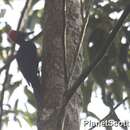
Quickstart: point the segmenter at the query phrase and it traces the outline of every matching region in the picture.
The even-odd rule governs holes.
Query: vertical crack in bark
[[[76,94],[75,97],[71,101],[71,105],[68,106],[66,110],[68,120],[66,122],[66,117],[64,123],[64,118],[65,108],[64,108],[61,113],[61,107],[63,106],[65,100],[63,99],[65,95],[63,95],[66,90],[67,86],[66,82],[67,82],[70,69],[70,64],[72,63],[72,59],[74,55],[74,51],[76,48],[76,44],[78,43],[81,31],[81,27],[80,10],[79,0],[52,0],[47,0],[45,5],[44,18],[44,39],[43,49],[44,53],[43,57],[44,61],[43,68],[43,82],[42,80],[43,88],[43,97],[44,107],[42,113],[45,118],[46,116],[48,112],[49,114],[49,110],[53,110],[54,113],[50,113],[49,118],[50,116],[49,120],[45,119],[42,118],[41,123],[41,124],[39,124],[39,130],[48,130],[46,129],[53,130],[61,130],[63,127],[65,130],[72,127],[72,129],[78,130],[79,124],[78,120],[79,118],[79,114],[77,110],[80,103],[79,102],[79,98]],[[68,12],[67,10],[66,12],[66,7],[68,3],[68,8],[71,7]],[[74,16],[70,15],[73,17],[68,17],[68,14],[71,12]],[[70,22],[71,27],[66,25],[68,25],[67,21],[68,22]],[[43,123],[43,127],[44,128],[40,129],[40,125],[41,125],[41,127]],[[80,69],[78,65],[78,68],[78,73]],[[46,109],[47,113],[43,113]],[[77,76],[78,75],[75,75],[75,80]],[[65,126],[61,125],[65,123]],[[72,103],[74,107],[70,107],[72,106]],[[59,111],[60,113],[62,115],[59,115]],[[66,124],[67,124],[67,128],[66,128]],[[75,122],[72,121],[75,120]],[[66,17],[67,14],[67,19]]]
[[[130,5],[128,5],[124,11],[122,15],[113,29],[108,37],[106,41],[106,43],[104,47],[100,53],[95,60],[95,61],[92,62],[88,67],[83,70],[81,74],[75,82],[73,83],[71,87],[68,91],[68,92],[65,93],[66,100],[67,101],[63,103],[65,103],[63,106],[63,108],[66,107],[66,106],[76,91],[80,86],[80,85],[85,79],[94,69],[101,61],[102,63],[103,58],[104,58],[106,53],[107,53],[110,48],[112,44],[112,41],[116,35],[118,31],[122,25],[125,19],[128,15],[130,12]]]
[[[65,84],[66,88],[65,89],[69,88],[68,87],[68,83],[67,85],[68,81],[68,77],[67,68],[67,62],[66,64],[67,60],[66,52],[67,54],[66,49],[67,49],[66,46],[66,0],[63,0],[63,13],[64,11],[63,18],[63,30],[64,28],[63,35],[63,56],[64,60],[63,58],[64,70],[64,74]]]
[[[88,9],[86,11],[86,15],[84,19],[83,17],[83,23],[81,32],[79,44],[77,45],[76,50],[75,52],[73,61],[72,66],[71,72],[68,80],[68,85],[71,80],[73,76],[75,69],[75,68],[79,54],[84,41],[86,32],[89,19],[89,11],[88,11],[91,7],[91,3],[89,0],[88,5]],[[82,17],[82,14],[81,15]]]

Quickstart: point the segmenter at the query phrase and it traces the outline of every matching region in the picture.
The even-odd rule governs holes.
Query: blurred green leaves
[[[7,10],[6,6],[10,7],[10,9],[14,10],[13,2],[17,1],[15,0],[2,0],[5,4],[0,12],[0,18],[2,18],[4,19],[0,19],[0,78],[1,78],[3,82],[7,75],[7,81],[6,83],[2,83],[1,81],[0,88],[0,100],[3,99],[3,105],[2,120],[2,124],[4,124],[8,125],[8,123],[10,120],[10,114],[13,115],[13,120],[18,123],[21,128],[22,126],[20,117],[21,119],[21,117],[31,126],[36,125],[36,104],[35,98],[32,91],[23,83],[23,77],[21,76],[19,77],[17,65],[16,66],[17,63],[15,62],[13,69],[16,69],[14,73],[10,73],[10,70],[8,74],[5,73],[5,71],[9,66],[9,70],[13,68],[10,67],[10,61],[11,61],[15,58],[15,54],[18,48],[19,47],[15,47],[15,50],[13,44],[8,42],[6,33],[7,34],[11,27],[10,25],[10,21],[4,21],[5,15],[7,13],[6,9]],[[26,14],[27,21],[24,21],[25,27],[24,26],[22,27],[24,31],[28,31],[30,30],[36,32],[37,34],[39,30],[35,30],[35,27],[36,25],[40,25],[38,26],[41,27],[42,18],[43,14],[43,9],[38,9],[38,8],[34,10],[33,7],[41,0],[32,0],[31,5],[29,5],[29,8]],[[19,98],[21,97],[15,97],[14,101],[10,103],[10,102],[18,90],[20,90],[19,94],[23,93],[23,95],[26,95],[27,99],[27,103],[23,104],[23,107],[27,109],[25,110],[21,110],[23,109],[19,107],[20,102]],[[38,52],[41,53],[41,49],[42,47],[41,42],[42,44],[42,38],[38,37],[40,38],[36,41],[38,44]],[[28,107],[29,104],[35,111],[31,112],[30,111]],[[4,91],[4,97],[2,97],[3,89]],[[21,90],[23,89],[19,89],[19,87],[24,88],[22,92]],[[23,6],[25,3],[25,1],[23,1]],[[19,78],[18,79],[16,75],[18,75]],[[15,75],[17,79],[15,81]],[[39,28],[41,29],[40,31],[43,29]],[[17,73],[17,74],[15,73],[16,71]],[[26,99],[24,96],[23,99],[25,98]]]
[[[129,57],[130,53],[129,40],[130,33],[127,29],[125,33],[122,27],[118,33],[113,41],[113,44],[110,49],[104,57],[102,61],[94,70],[91,74],[84,82],[81,87],[82,95],[82,103],[83,111],[88,113],[88,115],[99,120],[95,113],[88,111],[88,106],[91,101],[93,91],[100,89],[102,98],[104,104],[111,109],[115,104],[115,102],[120,102],[123,98],[124,92],[128,97],[130,94],[130,62]],[[86,34],[86,41],[84,41],[84,59],[83,67],[86,67],[95,60],[97,55],[99,55],[102,49],[105,45],[106,40],[118,19],[110,17],[110,14],[116,12],[117,15],[119,15],[118,13],[122,11],[130,2],[129,0],[118,0],[116,3],[110,0],[105,4],[102,3],[106,0],[94,0],[91,9],[89,10],[90,16],[88,27]],[[36,112],[30,113],[28,108],[24,111],[18,109],[19,100],[15,100],[14,107],[12,107],[8,103],[5,105],[10,106],[7,110],[4,110],[4,116],[3,121],[7,124],[9,120],[8,114],[11,113],[14,115],[14,120],[18,122],[21,127],[19,117],[18,119],[20,113],[30,126],[31,125],[36,124]],[[32,4],[27,17],[28,17],[25,30],[34,30],[37,24],[40,26],[43,21],[43,13],[44,13],[43,9],[39,9],[33,10],[34,5],[39,1],[33,0],[31,4]],[[10,29],[9,21],[3,26],[0,29],[0,63],[5,65],[10,54],[10,50],[12,49],[12,45],[10,44],[6,47],[2,45],[4,45],[3,40],[4,42],[3,35]],[[12,82],[12,76],[14,75],[9,75],[8,78],[6,85],[5,83],[6,92],[8,92],[8,98],[9,100],[17,88],[25,85],[22,84],[22,79]],[[24,87],[24,92],[28,99],[28,103],[36,109],[36,104],[35,99],[33,95],[33,92],[28,89],[28,87]],[[83,4],[83,11],[88,11],[87,4],[88,0],[84,0],[82,4]],[[40,50],[42,47],[41,43],[42,41],[42,37],[37,40]],[[6,4],[11,5],[13,0],[3,0]],[[130,14],[124,24],[128,22],[130,27]],[[121,40],[124,36],[126,39],[126,43],[122,44]],[[2,85],[1,83],[1,87],[3,87]],[[130,106],[130,100],[129,103]]]
[[[112,109],[115,104],[115,102],[118,103],[124,98],[124,95],[129,96],[130,86],[130,65],[129,61],[130,41],[130,31],[126,29],[130,26],[130,15],[129,15],[122,26],[120,30],[117,34],[113,41],[113,43],[109,50],[105,55],[103,59],[97,66],[89,76],[87,79],[87,83],[85,80],[85,85],[82,85],[81,89],[82,91],[83,98],[82,102],[83,106],[83,111],[88,113],[87,107],[91,101],[92,93],[94,90],[95,92],[95,87],[96,85],[96,89],[100,89],[101,91],[102,100],[105,105],[111,109]],[[114,15],[113,14],[113,18],[109,16],[112,13],[117,12],[117,14],[124,9],[125,9],[126,5],[130,4],[130,1],[128,0],[124,2],[123,0],[118,0],[117,2],[109,1],[105,4],[105,0],[101,0],[103,1],[94,1],[92,6],[90,10],[90,17],[88,25],[88,30],[86,33],[86,41],[84,41],[84,61],[83,68],[88,66],[88,64],[92,63],[101,52],[106,43],[106,40],[110,34],[111,31],[114,27],[117,21],[116,17],[118,16]],[[121,38],[125,37],[126,41],[126,43],[122,43]],[[127,26],[125,26],[125,23],[127,23]],[[127,31],[124,31],[124,27],[125,29]],[[129,100],[129,104],[130,106],[130,102]]]

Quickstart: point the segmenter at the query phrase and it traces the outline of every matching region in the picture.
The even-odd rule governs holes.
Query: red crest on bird
[[[25,43],[27,37],[28,38],[29,35],[35,32],[31,31],[33,32],[27,32],[29,33],[20,31],[10,30],[8,33],[8,40],[12,42],[12,41],[20,45],[23,45],[21,44]]]
[[[11,41],[16,42],[17,40],[16,31],[14,30],[10,30],[8,33],[8,40]]]

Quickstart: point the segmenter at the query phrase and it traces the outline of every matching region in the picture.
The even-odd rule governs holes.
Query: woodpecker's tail
[[[40,81],[38,77],[39,76],[35,76],[32,81],[31,84],[34,91],[34,95],[36,100],[37,106],[39,109],[42,108],[42,103],[43,105],[42,98],[42,92],[40,90],[41,86]]]

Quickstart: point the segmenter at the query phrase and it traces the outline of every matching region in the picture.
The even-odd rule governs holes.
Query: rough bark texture
[[[29,0],[28,3],[28,5],[25,10],[24,17],[22,18],[22,22],[20,28],[21,31],[25,31],[26,27],[27,29],[28,19],[29,13],[32,8],[32,6],[33,0]]]
[[[63,100],[63,95],[66,89],[65,65],[64,63],[65,59],[64,52],[64,41],[65,23],[66,21],[66,34],[67,32],[66,39],[66,63],[67,67],[66,69],[68,73],[69,74],[70,74],[77,44],[79,43],[79,39],[81,30],[81,25],[80,6],[79,0],[67,0],[66,3],[66,10],[67,8],[66,16],[66,20],[65,20],[64,16],[64,0],[47,0],[45,5],[43,29],[44,29],[43,52],[43,71],[42,75],[43,77],[42,84],[43,84],[42,88],[43,94],[43,109],[40,115],[40,120],[38,125],[38,129],[41,130],[79,130],[79,108],[80,102],[78,94],[76,93],[71,100],[66,108],[66,111],[63,111],[62,115],[59,118],[59,111],[61,108],[63,104],[64,98]],[[75,72],[76,76],[73,77],[78,77],[76,73],[80,72],[79,66],[77,66],[77,71]]]
[[[81,16],[81,6],[79,0],[67,0],[66,3],[66,62],[68,83],[68,87],[74,82],[79,75],[81,71],[82,67],[81,62],[82,57],[78,57],[77,61],[75,61],[75,57],[77,48],[79,46],[81,34],[82,19]],[[71,100],[70,100],[68,105],[66,109],[66,113],[65,120],[66,118],[64,125],[64,130],[79,130],[80,123],[79,121],[80,103],[80,96],[79,98],[80,93],[79,89],[78,92],[74,94],[74,95]],[[75,63],[73,62],[76,62],[75,68],[74,65]]]
[[[69,79],[72,74],[73,69],[74,65],[74,61],[76,50],[78,46],[79,42],[80,44],[81,30],[82,21],[80,5],[79,0],[68,0],[66,3],[66,39],[67,37],[66,42],[66,51],[67,67],[68,77]]]
[[[43,23],[44,29],[44,39],[43,44],[44,42],[43,49],[43,83],[42,81],[43,87],[43,101],[44,105],[43,112],[43,117],[41,117],[41,120],[39,126],[39,130],[62,130],[59,128],[57,128],[58,108],[59,110],[62,104],[64,89],[65,89],[64,70],[64,65],[63,58],[64,60],[63,48],[64,28],[64,9],[63,0],[47,0],[45,5],[44,20],[44,25]]]

